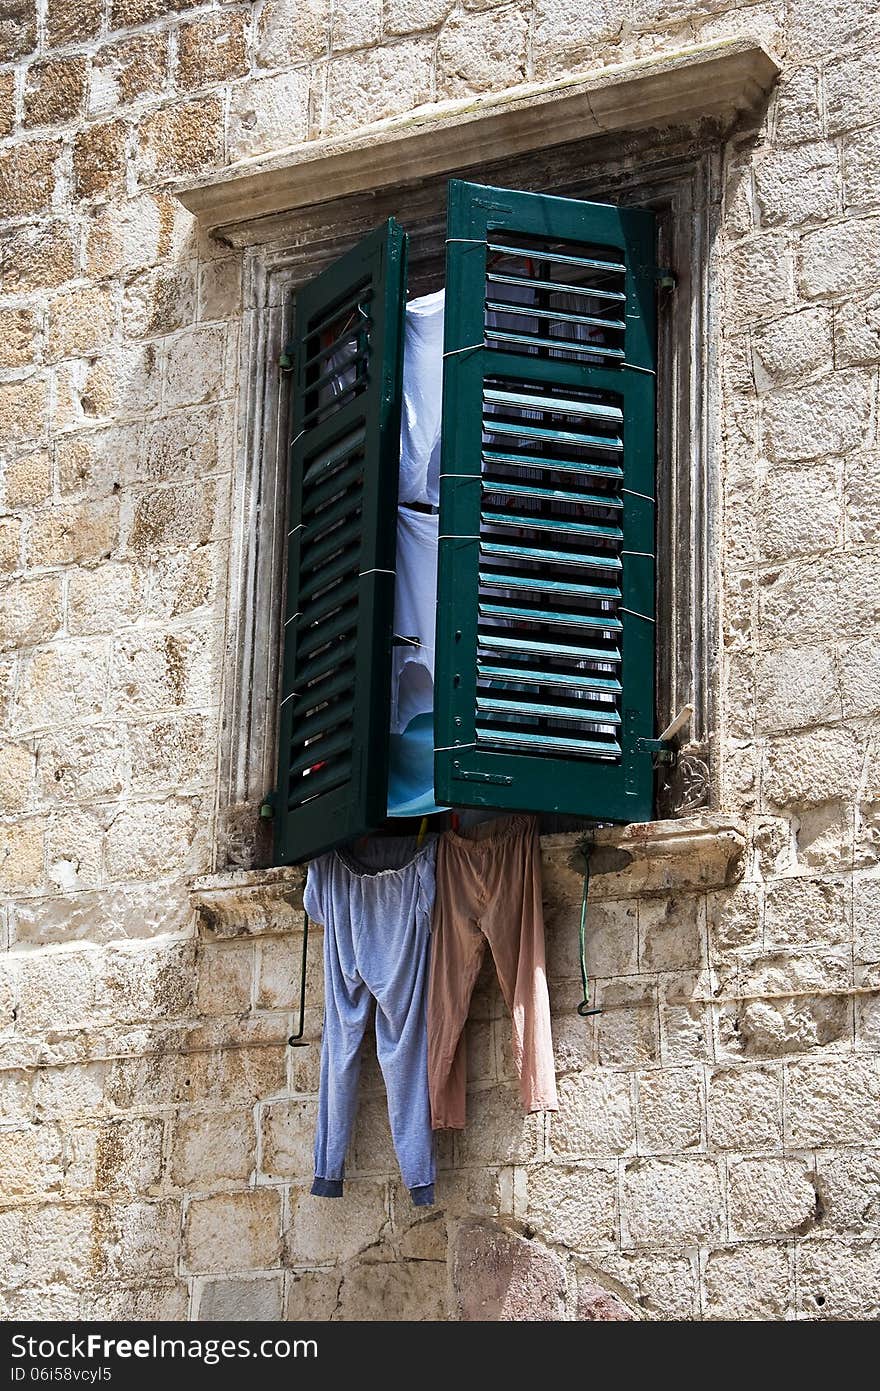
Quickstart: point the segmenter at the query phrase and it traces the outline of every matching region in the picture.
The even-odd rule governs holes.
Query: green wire
[[[601,1013],[600,1009],[590,1006],[589,983],[586,960],[586,919],[590,877],[589,868],[589,852],[586,844],[582,847],[584,858],[584,881],[579,933],[579,947],[583,994],[583,1001],[577,1005],[577,1011],[581,1018]]]

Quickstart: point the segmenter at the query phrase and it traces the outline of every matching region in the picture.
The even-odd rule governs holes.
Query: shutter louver
[[[649,213],[455,182],[450,186],[436,684],[436,793],[440,802],[566,812],[613,821],[650,817],[653,786],[651,758],[635,749],[638,738],[653,736],[654,602],[654,331],[653,216]]]
[[[391,637],[392,633],[401,383],[402,326],[405,298],[405,236],[391,220],[298,292],[295,297],[289,462],[290,476],[284,649],[276,804],[276,855],[280,862],[296,862],[370,830],[386,816]]]

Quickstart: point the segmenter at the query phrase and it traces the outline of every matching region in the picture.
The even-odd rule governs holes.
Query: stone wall
[[[693,1],[289,0],[200,5],[181,0],[0,0],[0,933],[0,1238],[3,1316],[292,1317],[850,1318],[880,1313],[880,745],[880,567],[876,398],[880,342],[880,21],[874,0]],[[401,1198],[375,1066],[369,1067],[347,1199],[331,1205],[307,1197],[319,1030],[320,974],[315,933],[305,1049],[288,1049],[299,947],[296,874],[237,879],[223,902],[191,884],[213,870],[223,643],[241,313],[241,258],[202,234],[168,189],[171,182],[295,142],[339,133],[429,103],[744,32],[758,34],[782,62],[782,79],[760,128],[729,143],[721,251],[723,422],[722,706],[716,745],[722,808],[715,820],[604,840],[595,848],[590,952],[601,1016],[577,1019],[578,850],[570,840],[545,843],[549,947],[563,1110],[555,1118],[523,1120],[511,1084],[507,1027],[492,978],[485,976],[470,1022],[470,1128],[444,1151],[437,1213],[421,1218]]]

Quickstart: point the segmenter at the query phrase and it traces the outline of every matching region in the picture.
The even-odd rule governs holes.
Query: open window
[[[434,726],[436,801],[448,805],[563,812],[601,821],[639,821],[652,815],[655,664],[655,232],[652,212],[453,181],[448,202]],[[292,863],[375,828],[385,820],[392,652],[405,636],[393,633],[396,519],[406,274],[406,236],[393,220],[296,293],[293,330],[287,578],[278,776],[275,803],[277,859]]]

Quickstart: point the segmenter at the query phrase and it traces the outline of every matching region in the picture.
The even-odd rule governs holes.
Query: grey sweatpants
[[[345,1160],[356,1110],[361,1048],[374,1000],[377,1052],[386,1087],[392,1136],[402,1176],[417,1206],[433,1203],[435,1170],[427,1077],[426,1001],[431,920],[435,889],[436,836],[429,837],[418,851],[414,837],[379,838],[359,843],[357,858],[351,850],[336,850],[309,865],[304,901],[309,916],[324,925],[325,1002],[313,1195],[342,1197]]]

